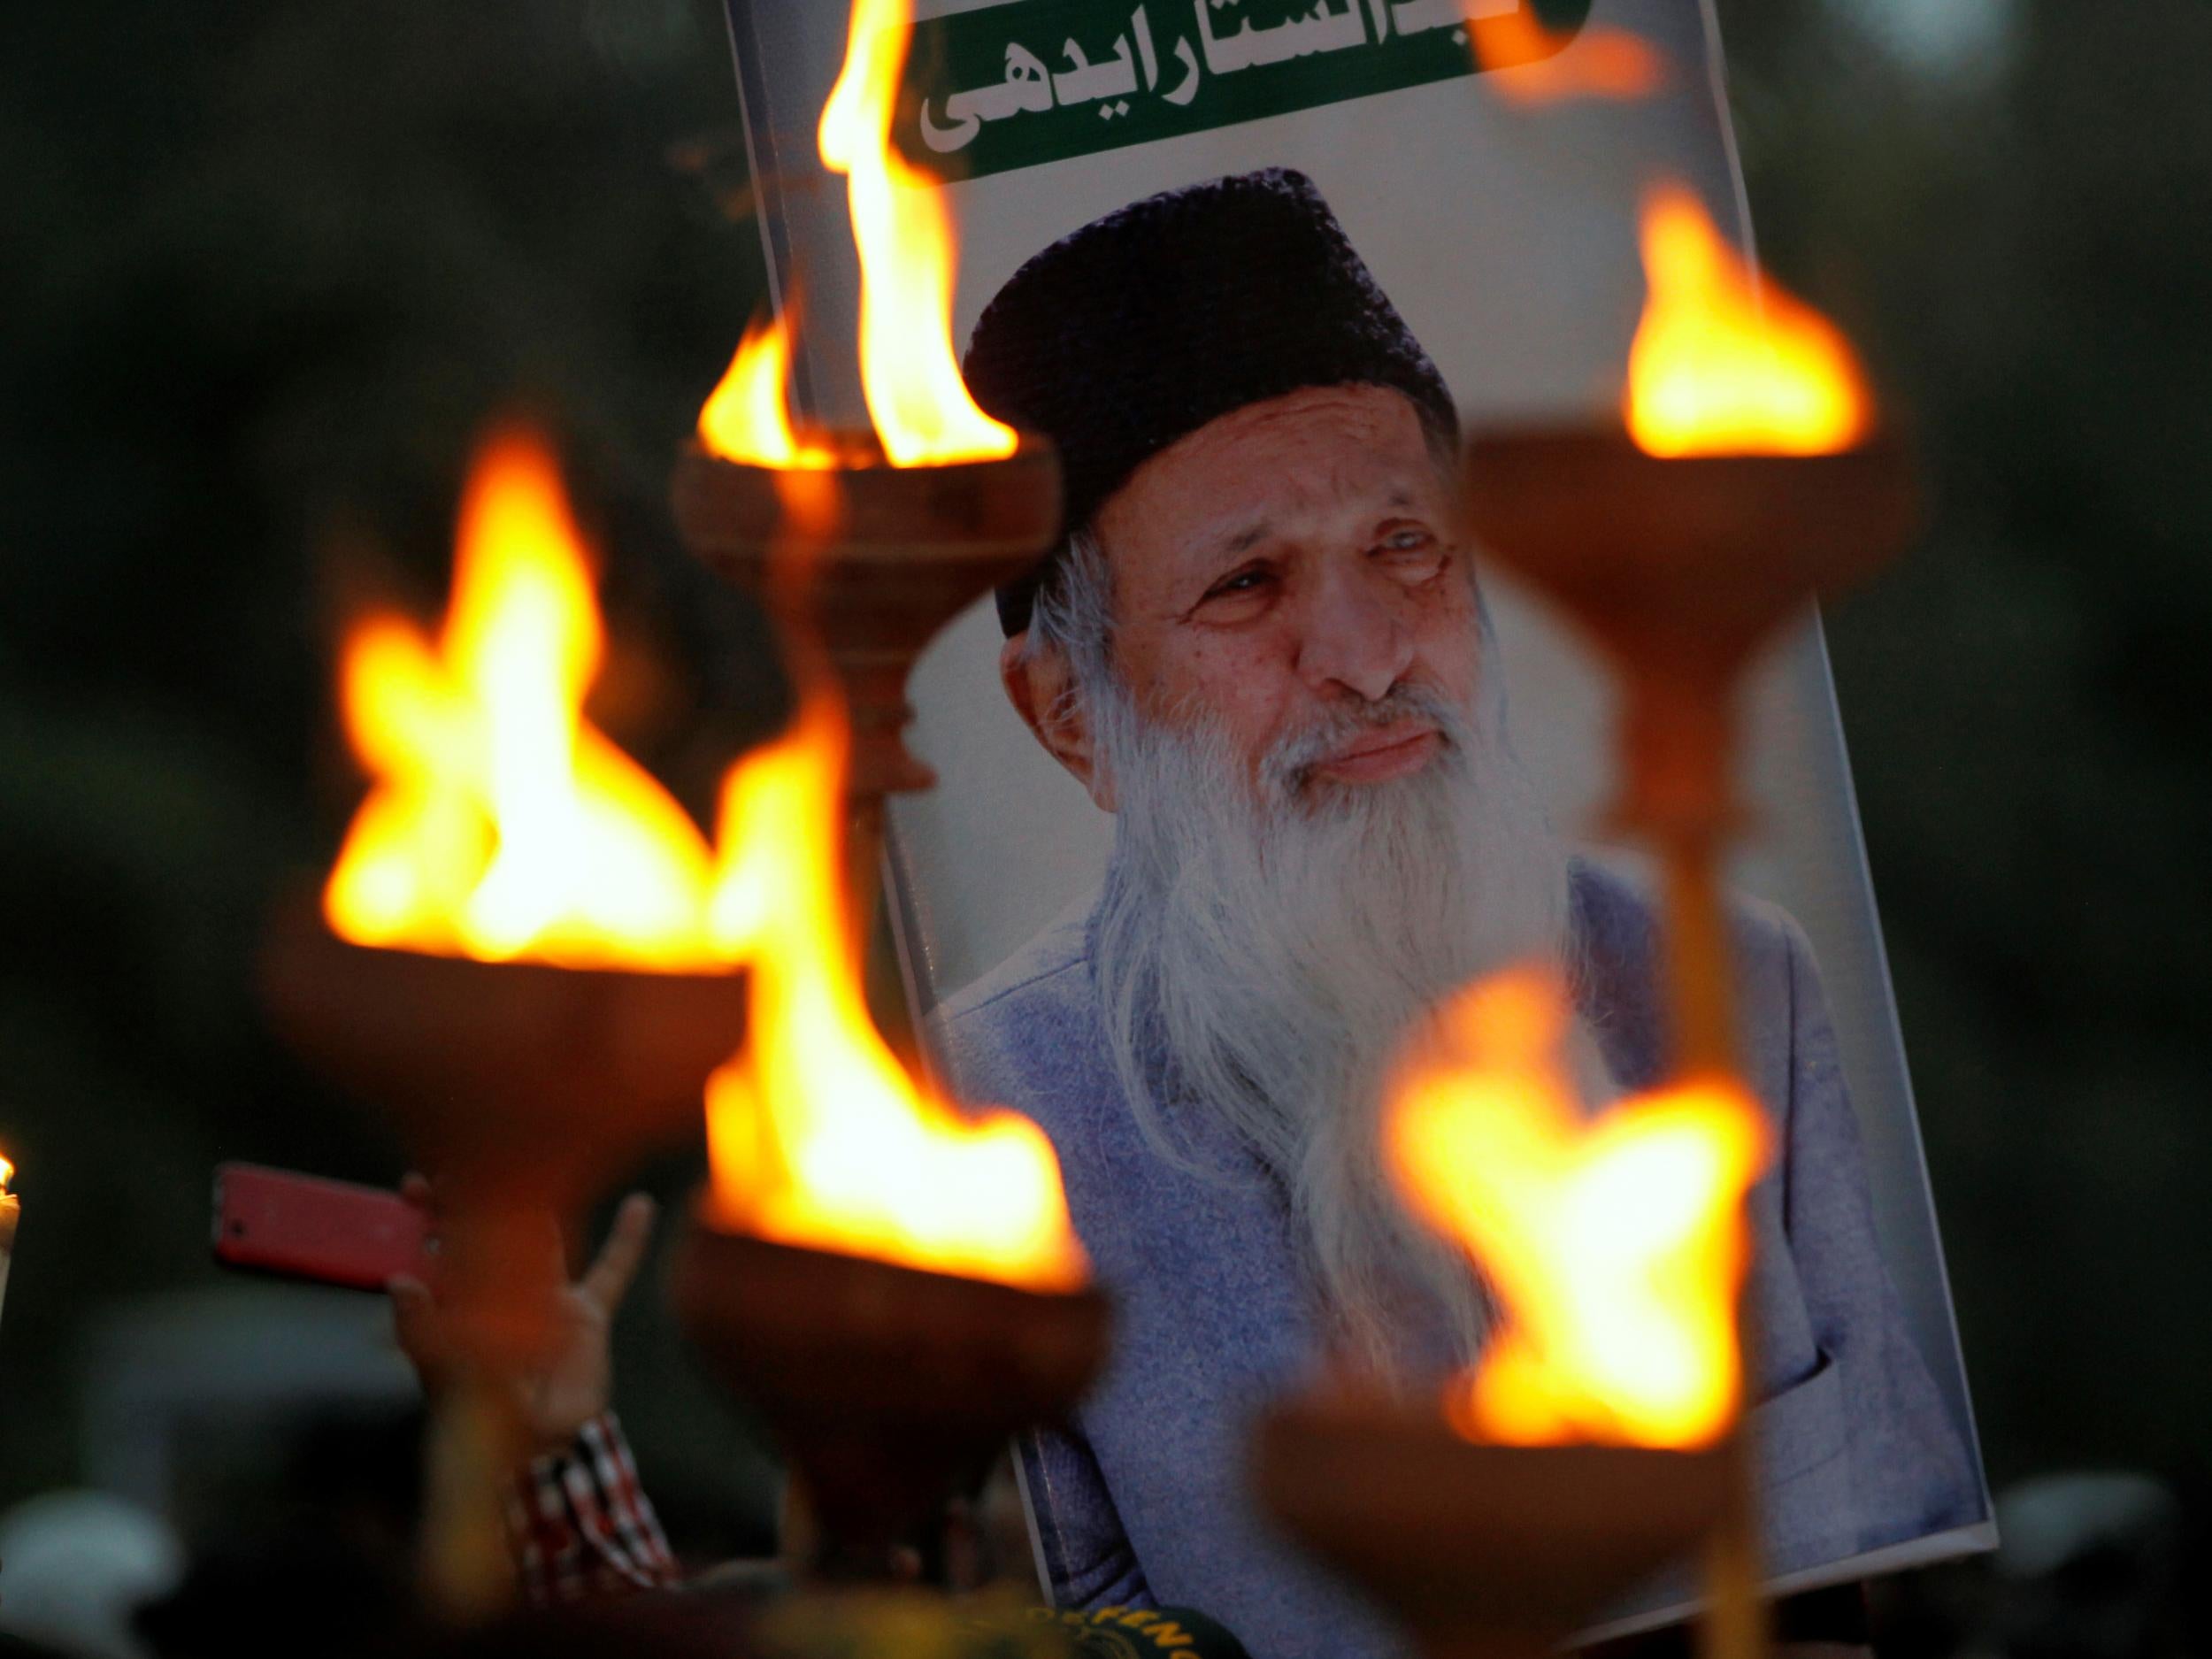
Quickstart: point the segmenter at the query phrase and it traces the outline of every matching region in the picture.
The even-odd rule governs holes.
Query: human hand
[[[542,1363],[515,1380],[518,1409],[536,1453],[565,1448],[586,1424],[609,1408],[611,1391],[611,1331],[613,1317],[644,1259],[658,1210],[649,1195],[634,1192],[621,1203],[603,1245],[580,1279],[565,1286],[556,1300],[552,1330]],[[442,1385],[452,1346],[445,1313],[434,1290],[417,1278],[397,1277],[388,1283],[397,1339],[427,1393],[434,1394]],[[402,1182],[401,1195],[435,1221],[434,1193],[427,1178],[411,1172]]]

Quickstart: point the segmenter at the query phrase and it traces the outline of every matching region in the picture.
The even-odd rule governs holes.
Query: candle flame
[[[711,921],[718,944],[751,963],[749,1046],[710,1080],[707,1114],[713,1202],[722,1225],[785,1242],[886,1259],[925,1269],[1050,1292],[1083,1284],[1087,1270],[1070,1225],[1056,1159],[1047,1138],[1029,1119],[1001,1110],[970,1119],[910,1079],[868,1019],[843,892],[841,815],[849,731],[835,694],[820,687],[808,693],[787,735],[745,761],[726,784],[720,835],[725,857]]]
[[[1503,15],[1485,15],[1494,0],[1468,0],[1468,37],[1478,68],[1490,73],[1483,84],[1510,103],[1530,107],[1579,100],[1632,102],[1653,96],[1667,81],[1667,62],[1658,49],[1639,35],[1618,27],[1592,24],[1574,32],[1548,29],[1527,3]]]
[[[1654,456],[1831,453],[1850,448],[1867,435],[1872,403],[1851,347],[1835,326],[1747,266],[1721,236],[1693,191],[1671,183],[1650,191],[1642,208],[1640,243],[1649,296],[1631,349],[1624,415],[1636,445]]]
[[[495,433],[479,451],[464,500],[449,615],[435,641],[402,617],[374,615],[353,627],[344,647],[342,706],[349,738],[375,785],[355,818],[325,892],[325,917],[336,933],[357,943],[495,961],[523,958],[571,966],[676,971],[718,967],[703,924],[713,861],[703,834],[672,796],[585,718],[582,703],[599,666],[604,639],[582,539],[570,514],[553,457],[540,436],[518,427]]]
[[[773,468],[818,470],[838,465],[835,450],[811,438],[803,442],[795,432],[786,397],[793,347],[791,326],[796,308],[773,319],[759,319],[749,328],[724,376],[702,409],[696,426],[701,443],[709,453],[727,461]]]
[[[1386,1150],[1397,1183],[1418,1215],[1457,1243],[1483,1271],[1501,1305],[1502,1322],[1472,1371],[1453,1382],[1446,1414],[1466,1438],[1521,1445],[1594,1441],[1684,1448],[1712,1443],[1735,1421],[1743,1388],[1735,1307],[1748,1254],[1742,1200],[1767,1159],[1770,1136],[1761,1110],[1732,1079],[1706,1078],[1643,1094],[1586,1120],[1559,1063],[1569,1013],[1564,991],[1549,974],[1524,969],[1477,982],[1443,1010],[1440,1039],[1402,1075],[1386,1113]]]
[[[12,1162],[4,1156],[0,1156],[0,1196],[7,1195],[16,1168]]]

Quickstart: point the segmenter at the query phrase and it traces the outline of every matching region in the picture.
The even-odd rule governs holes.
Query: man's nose
[[[1302,680],[1318,695],[1329,696],[1340,687],[1370,703],[1381,699],[1395,686],[1411,664],[1415,643],[1396,595],[1363,571],[1333,574],[1310,590],[1297,657],[1297,671]]]

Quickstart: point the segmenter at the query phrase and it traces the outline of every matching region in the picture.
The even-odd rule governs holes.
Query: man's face
[[[1217,723],[1256,781],[1263,759],[1286,740],[1326,732],[1318,753],[1302,755],[1294,788],[1358,787],[1411,776],[1432,764],[1446,740],[1431,720],[1385,700],[1399,687],[1428,689],[1462,709],[1471,703],[1477,671],[1478,624],[1473,586],[1455,534],[1451,499],[1412,403],[1386,388],[1354,386],[1302,390],[1222,416],[1147,462],[1102,510],[1097,525],[1114,577],[1114,667],[1141,715],[1179,729],[1204,718]]]

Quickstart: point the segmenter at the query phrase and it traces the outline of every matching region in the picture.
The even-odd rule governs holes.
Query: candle
[[[13,1164],[0,1156],[0,1309],[4,1309],[9,1272],[19,1217],[19,1198],[7,1188],[13,1174]]]

